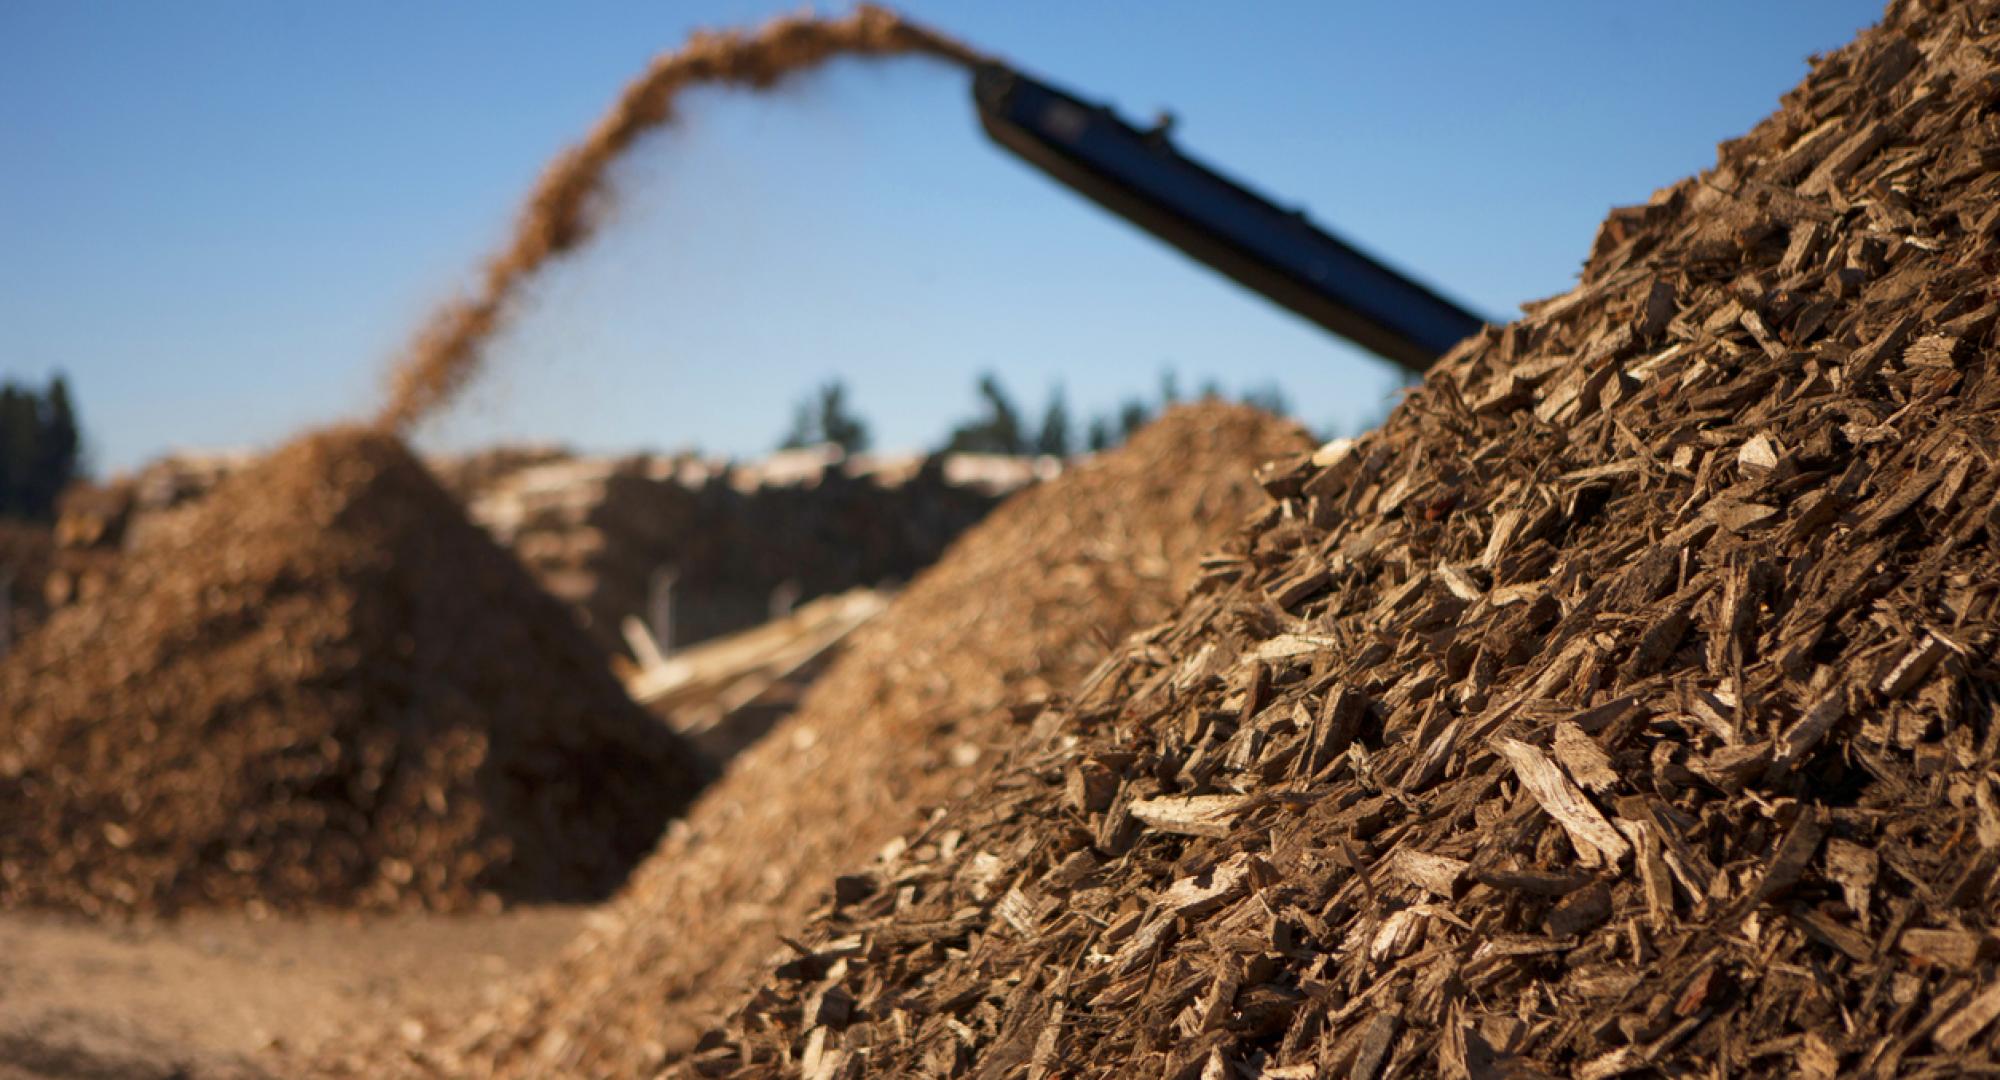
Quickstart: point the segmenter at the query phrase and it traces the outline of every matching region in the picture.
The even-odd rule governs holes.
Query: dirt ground
[[[104,925],[52,913],[0,912],[0,1080],[235,1080],[285,1074],[285,1060],[330,1040],[375,1036],[416,1013],[440,1009],[462,1011],[488,1004],[517,974],[539,967],[577,932],[591,908],[543,905],[494,914],[355,916],[334,914],[257,921],[242,914],[202,913],[151,925]]]

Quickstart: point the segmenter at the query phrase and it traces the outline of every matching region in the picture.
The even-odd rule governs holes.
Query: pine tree
[[[1065,458],[1070,454],[1072,437],[1070,420],[1062,387],[1059,383],[1052,391],[1035,444],[1035,453]]]
[[[32,516],[31,478],[34,466],[38,424],[33,395],[10,383],[0,388],[0,516]]]
[[[1290,409],[1289,401],[1283,390],[1275,383],[1267,383],[1244,392],[1242,399],[1243,403],[1280,417],[1288,416]]]
[[[1089,421],[1086,442],[1088,450],[1094,453],[1110,449],[1114,441],[1110,422],[1104,416],[1096,416]]]
[[[962,452],[1008,454],[1020,454],[1028,452],[1030,448],[1019,413],[994,374],[990,373],[981,374],[977,386],[977,393],[984,406],[984,415],[960,425],[949,434],[945,448],[946,452]]]
[[[1135,399],[1123,402],[1120,408],[1117,421],[1121,441],[1128,439],[1151,420],[1152,414],[1142,401]]]
[[[981,378],[978,392],[987,405],[994,452],[1013,454],[1020,453],[1027,449],[1019,412],[1005,393],[997,378],[989,373]]]
[[[850,454],[867,450],[871,441],[867,423],[848,409],[844,382],[836,379],[824,384],[814,393],[798,403],[794,410],[791,426],[780,444],[780,449],[796,449],[828,443],[837,445]]]
[[[81,472],[82,438],[67,382],[58,374],[43,393],[11,383],[0,385],[0,515],[40,519],[52,517],[59,495]]]
[[[818,417],[820,434],[824,441],[840,446],[847,453],[860,453],[870,446],[870,437],[866,423],[848,410],[844,384],[837,379],[824,385],[820,391]]]
[[[44,509],[44,517],[52,514],[58,497],[77,475],[80,453],[80,433],[66,379],[58,373],[51,381],[42,413],[42,425],[39,434],[37,473],[38,486],[37,501]]]
[[[814,445],[818,440],[815,414],[808,399],[795,405],[791,424],[778,446],[779,450],[794,450]]]

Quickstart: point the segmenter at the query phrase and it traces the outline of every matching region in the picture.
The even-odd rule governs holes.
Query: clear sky
[[[433,302],[465,284],[549,156],[576,138],[648,59],[699,26],[746,24],[798,6],[790,0],[277,4],[8,0],[0,5],[0,377],[70,375],[100,468],[124,468],[170,447],[266,444],[302,426],[367,413],[385,365]],[[1177,368],[1186,387],[1212,376],[1231,389],[1276,380],[1315,426],[1351,426],[1379,413],[1398,381],[1390,369],[1215,276],[988,146],[972,118],[964,76],[917,60],[846,62],[772,97],[709,90],[688,99],[684,124],[647,142],[619,172],[618,228],[550,275],[498,349],[492,377],[422,440],[435,448],[534,438],[603,449],[692,446],[738,454],[768,449],[809,387],[838,374],[885,449],[918,447],[971,410],[974,373],[992,367],[1031,409],[1060,381],[1075,413],[1103,409]],[[912,0],[913,15],[1138,119],[1171,107],[1182,147],[1496,317],[1568,287],[1602,213],[1712,163],[1714,143],[1748,129],[1805,73],[1808,54],[1841,45],[1880,14],[1877,0],[1678,0],[1674,3],[1534,2],[982,3]]]

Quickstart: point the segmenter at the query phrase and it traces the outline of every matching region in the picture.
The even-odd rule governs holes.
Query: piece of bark
[[[1935,635],[1926,633],[1906,652],[1884,671],[1877,681],[1877,691],[1888,699],[1900,698],[1920,684],[1950,651],[1949,647]]]
[[[1567,832],[1586,866],[1615,865],[1632,851],[1630,845],[1561,769],[1534,747],[1511,738],[1501,738],[1494,744],[1526,788],[1541,806]]]
[[[1611,759],[1593,739],[1573,723],[1561,722],[1556,725],[1552,752],[1578,784],[1593,792],[1604,793],[1618,783],[1618,776],[1612,767]]]
[[[1234,818],[1257,802],[1253,797],[1236,795],[1202,795],[1198,796],[1169,796],[1131,801],[1128,808],[1132,816],[1159,831],[1195,836],[1222,837],[1229,835]]]
[[[1825,855],[1827,876],[1839,884],[1846,902],[1855,913],[1864,928],[1869,924],[1873,890],[1879,871],[1879,859],[1873,849],[1844,839],[1828,839]]]
[[[1932,1033],[1932,1041],[1944,1049],[1954,1052],[1964,1050],[1977,1035],[2000,1014],[2000,984],[1995,984],[1978,993],[1958,1011],[1943,1022]]]
[[[1469,869],[1469,864],[1461,860],[1427,853],[1408,847],[1399,848],[1386,860],[1385,865],[1389,873],[1446,900],[1454,899]]]
[[[1896,943],[1899,950],[1913,957],[1961,970],[1972,970],[1982,957],[1991,953],[1993,942],[1988,935],[1969,930],[1912,928],[1902,932]]]
[[[1837,686],[1813,703],[1801,718],[1781,735],[1774,746],[1770,769],[1773,774],[1781,774],[1795,768],[1821,742],[1834,726],[1846,717],[1848,708],[1845,686]]]
[[[1801,816],[1785,834],[1766,866],[1750,897],[1752,903],[1765,902],[1787,891],[1800,880],[1817,850],[1825,829],[1824,809],[1814,808]]]

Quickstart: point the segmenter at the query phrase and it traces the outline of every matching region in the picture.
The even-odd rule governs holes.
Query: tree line
[[[1031,420],[992,371],[979,375],[974,388],[977,413],[953,426],[934,449],[943,452],[1067,456],[1080,452],[1098,452],[1118,446],[1162,411],[1184,400],[1175,371],[1163,372],[1156,395],[1128,397],[1111,410],[1080,421],[1072,415],[1062,385],[1052,387],[1037,420]],[[835,379],[820,386],[797,405],[791,425],[780,443],[781,450],[831,443],[851,453],[866,451],[872,443],[867,422],[853,410],[843,381]],[[1281,417],[1289,413],[1289,400],[1274,383],[1240,393],[1240,400]],[[1220,384],[1210,380],[1197,389],[1196,399],[1217,400],[1226,396]]]
[[[83,472],[83,445],[80,427],[66,380],[59,373],[42,389],[12,381],[0,383],[0,517],[52,520],[59,494]]]

